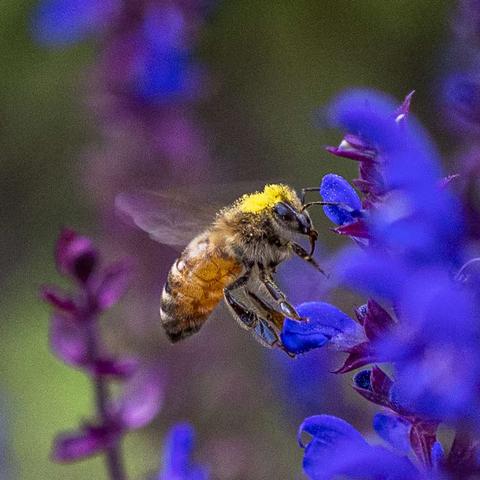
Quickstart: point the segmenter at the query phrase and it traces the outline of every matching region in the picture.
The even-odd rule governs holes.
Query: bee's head
[[[303,206],[295,191],[286,185],[280,184],[270,184],[265,186],[263,191],[245,195],[238,201],[237,205],[240,210],[245,213],[257,215],[266,215],[269,219],[273,218],[274,225],[284,236],[291,237],[297,234],[308,235],[313,250],[317,237],[317,233],[313,228],[310,216]]]
[[[273,206],[273,213],[275,221],[282,229],[292,233],[293,234],[298,234],[307,235],[310,240],[312,252],[313,254],[314,246],[319,234],[314,230],[309,213],[301,208],[297,208],[295,204],[291,204],[285,201],[280,201]]]

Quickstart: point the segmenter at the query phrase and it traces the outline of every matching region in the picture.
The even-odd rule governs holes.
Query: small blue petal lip
[[[167,435],[163,459],[163,467],[158,476],[158,480],[170,480],[174,479],[183,480],[208,480],[209,477],[208,472],[203,466],[195,464],[192,459],[193,450],[195,442],[195,432],[193,428],[189,423],[182,422],[173,426]]]
[[[297,306],[297,311],[301,317],[308,319],[307,321],[298,321],[286,319],[283,326],[281,337],[283,345],[292,353],[304,353],[310,350],[321,347],[332,340],[340,349],[341,345],[337,345],[336,338],[339,335],[347,341],[351,337],[356,339],[358,335],[359,325],[346,314],[332,305],[324,302],[306,302]]]
[[[350,478],[359,478],[371,480],[382,478],[388,478],[392,480],[400,480],[420,478],[416,469],[406,456],[400,456],[382,447],[370,446],[359,432],[352,426],[340,418],[327,415],[318,415],[306,419],[301,426],[298,433],[298,440],[300,445],[304,450],[303,469],[308,478],[312,479]],[[305,445],[301,438],[303,432],[310,434],[313,438]]]
[[[333,202],[337,202],[347,206],[352,210],[339,206],[324,206],[324,213],[331,221],[338,225],[342,225],[353,222],[360,215],[360,211],[362,207],[360,198],[352,186],[341,176],[334,174],[328,174],[323,177],[321,185],[320,193],[324,201]]]
[[[297,437],[299,445],[303,448],[307,446],[303,442],[301,438],[302,434],[305,432],[309,434],[314,438],[321,439],[327,448],[340,440],[348,440],[363,446],[367,444],[362,435],[351,425],[342,419],[334,416],[326,415],[317,415],[306,418],[299,428]]]
[[[396,449],[403,452],[407,452],[411,449],[410,444],[409,437],[411,425],[408,421],[398,416],[385,413],[377,413],[374,418],[373,423],[373,427],[378,435]]]
[[[317,328],[309,322],[301,322],[287,318],[284,323],[281,335],[281,339],[284,346],[289,352],[297,354],[300,353],[304,353],[310,350],[321,347],[328,342],[329,338]]]

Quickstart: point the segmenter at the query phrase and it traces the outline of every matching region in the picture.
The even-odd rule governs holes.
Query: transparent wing
[[[158,192],[146,191],[134,193],[120,193],[115,200],[115,206],[117,211],[127,222],[132,223],[149,234],[157,242],[179,248],[183,247],[214,221],[216,213],[222,208],[230,204],[243,194],[261,190],[266,183],[273,183],[262,181],[250,181],[211,185],[206,184],[183,187],[176,187],[175,191],[164,191]]]
[[[133,194],[123,193],[116,196],[115,207],[121,216],[149,234],[151,238],[160,243],[180,248],[185,246],[214,220],[217,206],[201,204],[172,194],[152,192],[131,193]]]

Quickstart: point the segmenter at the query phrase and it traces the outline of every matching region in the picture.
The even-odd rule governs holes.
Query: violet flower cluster
[[[374,91],[352,90],[334,100],[329,112],[331,121],[347,132],[339,146],[328,148],[329,153],[359,163],[359,178],[352,182],[362,196],[342,177],[330,173],[323,178],[320,190],[323,200],[339,204],[324,207],[325,215],[337,225],[334,232],[351,238],[355,244],[336,257],[335,273],[339,283],[367,296],[366,303],[355,310],[355,320],[334,306],[323,302],[307,302],[298,306],[299,314],[310,319],[306,324],[287,319],[282,332],[283,342],[292,352],[301,353],[327,345],[346,353],[347,357],[336,372],[343,373],[362,368],[353,378],[353,388],[364,398],[384,408],[374,419],[373,427],[386,446],[371,445],[350,425],[338,418],[323,415],[307,418],[299,430],[313,436],[309,442],[299,441],[304,450],[304,471],[311,479],[329,479],[341,474],[351,478],[392,479],[436,478],[472,478],[480,473],[480,459],[477,440],[480,429],[480,348],[480,299],[477,246],[464,226],[464,212],[460,199],[454,192],[455,176],[446,177],[441,168],[438,153],[424,129],[409,113],[411,93],[398,109],[389,97]],[[441,422],[456,430],[455,441],[446,452],[437,435]]]
[[[92,39],[96,47],[94,63],[80,85],[98,128],[98,143],[90,147],[83,156],[82,169],[88,200],[92,202],[105,225],[109,246],[128,251],[144,251],[145,265],[164,264],[165,251],[138,247],[139,239],[115,220],[113,200],[118,192],[149,188],[159,190],[172,183],[184,181],[184,167],[188,166],[189,172],[205,176],[208,157],[203,133],[194,117],[195,106],[207,93],[207,75],[205,69],[194,57],[194,50],[201,30],[210,11],[210,2],[203,0],[174,0],[166,2],[159,0],[40,0],[32,18],[32,35],[38,44],[52,48],[65,48],[77,42]],[[146,284],[152,285],[152,278],[142,274]]]
[[[121,438],[129,431],[145,427],[156,415],[163,400],[163,384],[162,373],[156,368],[141,365],[138,359],[130,357],[117,357],[111,354],[103,343],[99,323],[100,316],[118,302],[128,286],[129,268],[125,261],[101,268],[98,253],[91,240],[67,229],[61,232],[56,247],[55,257],[59,273],[75,285],[73,291],[68,292],[58,287],[46,286],[42,288],[42,298],[53,307],[50,328],[50,341],[52,350],[57,357],[68,365],[82,370],[90,376],[94,387],[96,408],[95,418],[83,423],[77,431],[60,434],[54,442],[52,457],[57,462],[68,462],[82,459],[98,453],[105,453],[110,477],[119,480],[126,478],[120,451]],[[110,381],[122,382],[123,386],[122,392],[118,397],[112,398],[109,391]]]
[[[465,226],[474,241],[480,234],[480,208],[478,198],[478,180],[480,173],[480,143],[477,138],[480,131],[480,56],[479,52],[480,40],[480,11],[478,1],[474,0],[458,0],[452,23],[452,39],[447,49],[444,61],[448,73],[443,77],[443,91],[440,97],[443,109],[443,122],[456,142],[456,170],[460,175],[457,182],[457,190],[461,197],[465,215]]]

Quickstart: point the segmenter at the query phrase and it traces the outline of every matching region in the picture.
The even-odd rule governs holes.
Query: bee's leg
[[[262,318],[239,300],[235,298],[231,291],[228,288],[224,290],[224,296],[226,303],[234,317],[242,327],[253,332],[256,340],[263,345],[270,348],[279,343],[278,335],[274,328],[269,323],[267,320]]]
[[[327,276],[327,275],[324,270],[320,267],[313,257],[311,257],[305,249],[300,245],[296,243],[292,242],[291,244],[293,252],[299,257],[304,260],[310,264],[320,272],[324,275]]]
[[[288,301],[285,294],[281,290],[275,283],[272,278],[268,275],[266,271],[260,267],[260,280],[267,290],[273,299],[277,302],[282,313],[286,316],[293,319],[298,320],[303,320],[298,314],[295,309]]]
[[[273,309],[268,305],[256,294],[248,289],[247,293],[250,299],[262,312],[262,317],[265,317],[269,325],[273,325],[278,331],[282,330],[284,318],[285,318],[283,314]],[[277,334],[278,344],[277,346],[281,349],[291,357],[294,358],[295,354],[287,350],[284,346]]]
[[[282,329],[285,316],[284,314],[275,310],[263,300],[255,293],[250,290],[247,290],[247,294],[250,300],[258,309],[263,317],[272,324],[280,331]]]
[[[233,296],[232,291],[229,287],[224,289],[224,298],[227,305],[231,311],[234,316],[238,321],[241,326],[247,329],[251,329],[255,327],[259,320],[257,314],[249,309],[249,308],[240,301]]]
[[[238,278],[232,283],[225,288],[225,291],[228,290],[231,292],[240,288],[246,285],[249,280],[251,273],[251,267],[247,265],[245,273],[242,276]]]
[[[224,289],[224,298],[227,305],[242,327],[249,329],[254,327],[258,319],[255,313],[250,311],[241,301],[234,297],[233,293],[234,291],[244,287],[249,281],[252,269],[252,265],[245,265],[246,269],[245,273]]]

